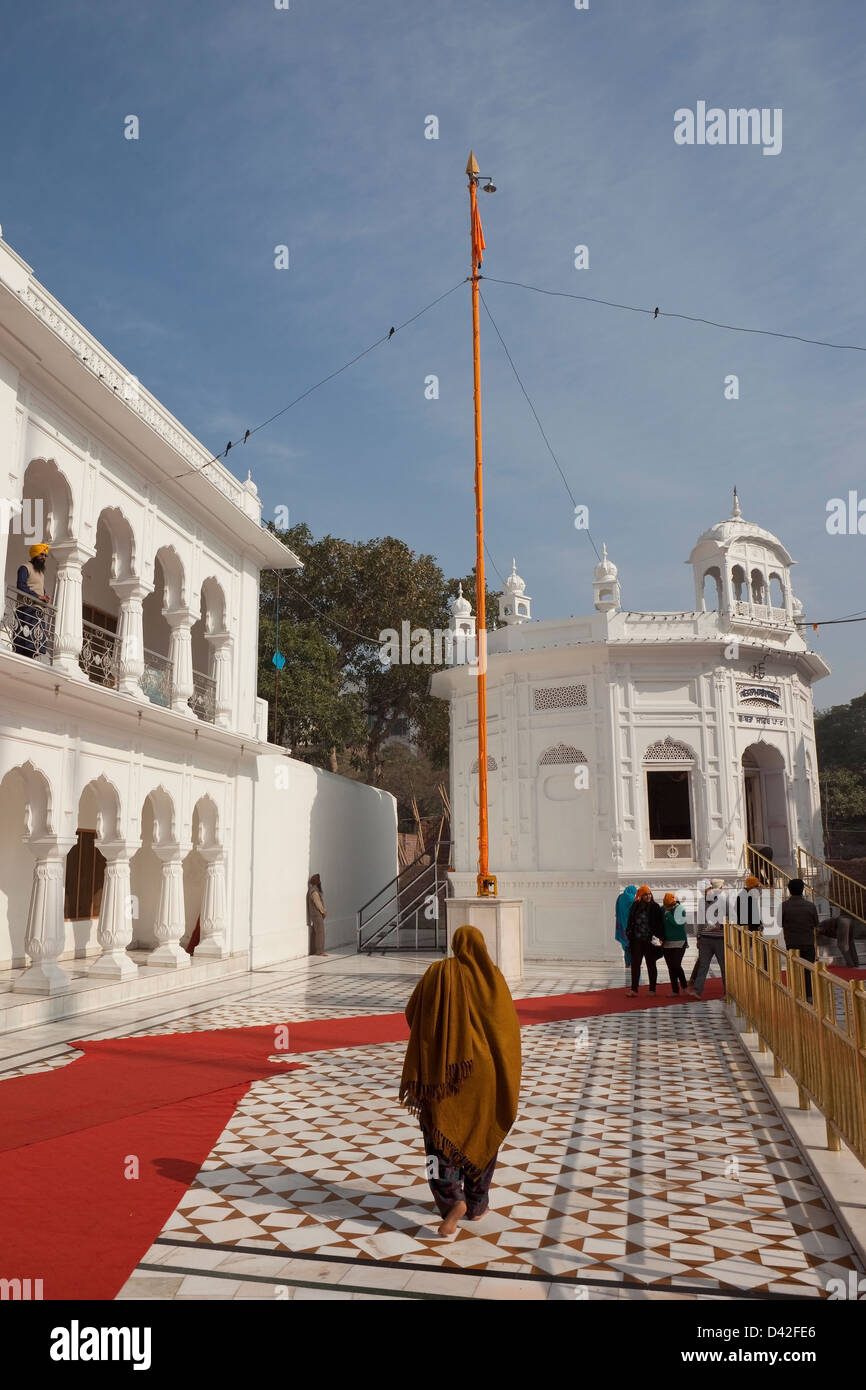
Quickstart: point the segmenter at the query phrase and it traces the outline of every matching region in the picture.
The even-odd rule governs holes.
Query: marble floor
[[[223,1298],[751,1299],[821,1297],[830,1279],[864,1272],[804,1154],[799,1150],[731,1026],[723,1002],[682,1000],[664,1009],[537,1024],[523,1028],[524,1070],[518,1119],[501,1150],[488,1214],[447,1243],[437,1238],[418,1127],[395,1103],[404,1044],[383,1044],[304,1054],[302,1069],[253,1084],[162,1232],[119,1294],[119,1298]],[[75,1055],[67,1043],[76,1037],[134,1036],[400,1011],[430,956],[368,957],[339,955],[262,971],[161,1010],[138,1002],[127,1017],[92,1015],[71,1032],[67,1025],[16,1035],[22,1047],[0,1054],[0,1077],[67,1064]],[[624,986],[622,965],[530,965],[514,995],[525,997]]]

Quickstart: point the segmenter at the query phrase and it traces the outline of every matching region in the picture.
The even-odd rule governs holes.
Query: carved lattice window
[[[539,767],[552,765],[565,764],[573,765],[587,762],[586,754],[572,745],[560,744],[545,751],[540,757],[538,763]]]
[[[562,686],[538,688],[534,692],[534,707],[536,711],[565,708],[586,707],[588,704],[586,684],[575,684]]]
[[[662,741],[657,741],[648,747],[644,756],[644,762],[655,763],[686,762],[692,762],[696,761],[694,750],[687,745],[668,736]]]
[[[488,753],[486,762],[488,771],[498,770],[498,765],[496,760]],[[476,757],[470,769],[470,774],[476,774],[479,770],[480,763]]]

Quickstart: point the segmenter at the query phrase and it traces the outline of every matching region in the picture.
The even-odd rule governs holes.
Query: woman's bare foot
[[[489,1207],[484,1210],[485,1211],[480,1212],[474,1216],[465,1218],[469,1221],[476,1222],[481,1220],[486,1215],[489,1210]]]
[[[637,991],[630,989],[629,988],[626,992],[627,997],[637,997]]]
[[[441,1223],[438,1229],[439,1236],[450,1236],[454,1234],[457,1229],[459,1222],[465,1215],[467,1209],[465,1202],[457,1202],[452,1206],[447,1215]]]

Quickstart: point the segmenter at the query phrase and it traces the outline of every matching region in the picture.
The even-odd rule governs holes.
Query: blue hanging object
[[[272,663],[277,671],[281,671],[285,665],[286,659],[279,650],[279,572],[277,578],[275,604],[275,627],[276,649],[272,657]]]

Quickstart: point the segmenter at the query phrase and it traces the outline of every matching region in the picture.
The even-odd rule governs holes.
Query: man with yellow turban
[[[50,595],[46,592],[44,579],[46,562],[51,547],[45,543],[37,543],[29,547],[29,562],[19,566],[17,574],[17,588],[20,594],[27,595],[30,601],[21,603],[17,607],[13,648],[16,653],[33,658],[43,654],[46,650],[49,618],[45,608],[50,602]]]

